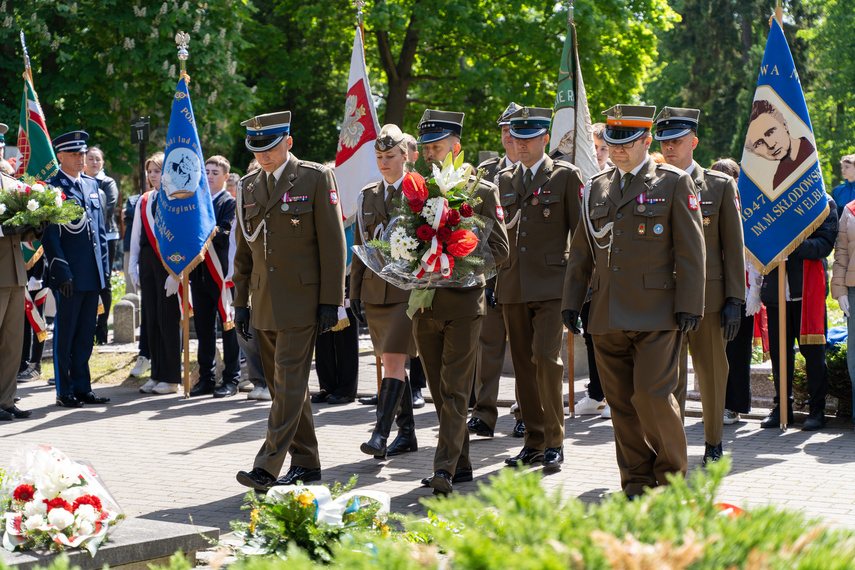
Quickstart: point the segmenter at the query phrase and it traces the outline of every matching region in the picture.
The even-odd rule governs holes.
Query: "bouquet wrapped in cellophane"
[[[72,460],[60,451],[47,445],[16,451],[2,484],[5,515],[5,529],[2,545],[9,551],[45,548],[55,551],[71,548],[85,548],[94,556],[110,529],[125,517],[117,503],[92,467],[84,462]]]
[[[10,183],[7,177],[3,182],[3,187],[0,191],[0,225],[11,226],[29,226],[35,228],[49,223],[58,224],[65,224],[80,218],[83,214],[83,208],[73,200],[68,200],[64,192],[60,189],[49,185],[30,176],[25,176],[23,180]]]
[[[471,167],[464,164],[462,151],[454,160],[450,152],[440,170],[435,163],[431,168],[431,175],[428,179],[415,172],[406,172],[402,185],[403,198],[396,202],[397,207],[390,222],[376,238],[361,246],[354,246],[353,250],[366,266],[388,282],[402,289],[411,291],[410,305],[411,311],[430,306],[435,288],[446,287],[464,288],[481,285],[496,273],[495,263],[487,241],[493,226],[493,220],[473,213],[480,200],[476,194],[481,175],[470,177]]]

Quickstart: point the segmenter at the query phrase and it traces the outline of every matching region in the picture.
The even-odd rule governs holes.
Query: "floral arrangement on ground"
[[[3,482],[4,507],[6,522],[2,545],[9,551],[43,548],[58,551],[67,548],[85,548],[93,557],[111,528],[124,518],[123,513],[92,467],[85,463],[71,460],[59,450],[46,446],[20,451],[13,458],[11,467],[6,471]]]

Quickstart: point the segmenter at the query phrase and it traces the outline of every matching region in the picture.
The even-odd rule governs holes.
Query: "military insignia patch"
[[[295,227],[299,226],[300,222],[300,221],[299,217],[296,217],[295,215],[295,217],[291,219],[291,224],[294,228]]]
[[[497,204],[496,209],[496,215],[499,220],[504,220],[505,217],[503,208]]]
[[[579,194],[580,198],[583,198],[584,196],[584,185],[579,187]]]
[[[330,203],[334,205],[338,205],[338,198],[337,194],[335,190],[330,190]]]
[[[698,208],[698,200],[696,196],[692,194],[688,194],[688,203],[689,209],[693,210],[697,210]]]
[[[708,217],[704,217],[703,220],[703,226],[705,226],[705,227],[710,225],[710,218]]]
[[[638,235],[642,236],[646,234],[646,224],[642,223],[638,225],[637,231]]]
[[[654,233],[658,235],[663,233],[663,225],[661,224],[656,224],[654,227]]]

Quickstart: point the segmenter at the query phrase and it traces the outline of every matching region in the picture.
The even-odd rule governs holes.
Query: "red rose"
[[[474,233],[468,230],[455,230],[447,241],[447,251],[456,257],[464,257],[472,252],[478,244],[478,239]]]
[[[407,202],[412,212],[419,213],[423,210],[425,202],[419,199],[414,199]]]
[[[468,204],[464,203],[464,204],[460,206],[459,211],[460,215],[464,217],[470,217],[474,214],[472,207]]]
[[[102,504],[100,500],[97,496],[91,495],[83,495],[74,501],[73,508],[73,512],[76,512],[79,506],[86,504],[91,505],[96,511],[100,511],[102,508]]]
[[[25,188],[25,192],[28,196],[29,195],[31,191],[31,188],[28,184]]]
[[[429,241],[436,235],[436,231],[429,225],[426,224],[421,226],[417,230],[417,236],[420,240],[425,241]]]
[[[34,495],[34,489],[32,485],[22,484],[15,489],[13,493],[13,498],[17,501],[28,502],[33,499]]]
[[[59,497],[50,500],[46,500],[42,501],[47,505],[47,513],[50,513],[51,510],[55,508],[61,508],[67,510],[71,513],[72,509],[71,504]]]
[[[64,202],[67,198],[67,197],[64,192],[61,191],[61,198]]]
[[[428,190],[424,178],[416,172],[408,172],[405,176],[402,185],[402,191],[405,197],[409,200],[419,199],[420,200],[426,200],[428,197]]]
[[[449,226],[454,226],[460,223],[461,218],[461,214],[457,210],[451,209],[447,215],[446,221]]]
[[[452,230],[447,227],[443,227],[438,230],[437,235],[438,239],[445,242],[452,236]]]

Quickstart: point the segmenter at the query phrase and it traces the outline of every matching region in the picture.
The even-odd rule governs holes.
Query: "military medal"
[[[658,234],[662,234],[663,230],[663,228],[662,224],[656,224],[654,227],[654,233],[658,235]]]
[[[550,216],[551,212],[549,207],[547,205],[543,210],[543,215],[546,219],[547,218]]]
[[[637,233],[641,236],[645,235],[646,231],[646,224],[642,223],[638,225]]]
[[[637,211],[640,212],[644,212],[646,208],[644,205],[645,204],[641,204],[637,207]]]
[[[300,221],[299,216],[295,216],[295,217],[291,219],[291,225],[294,227],[298,227],[300,223]]]
[[[531,200],[531,204],[535,206],[538,205],[539,201],[539,200],[536,195]]]
[[[703,225],[704,227],[709,226],[710,222],[710,218],[708,217],[704,217],[703,220]]]

